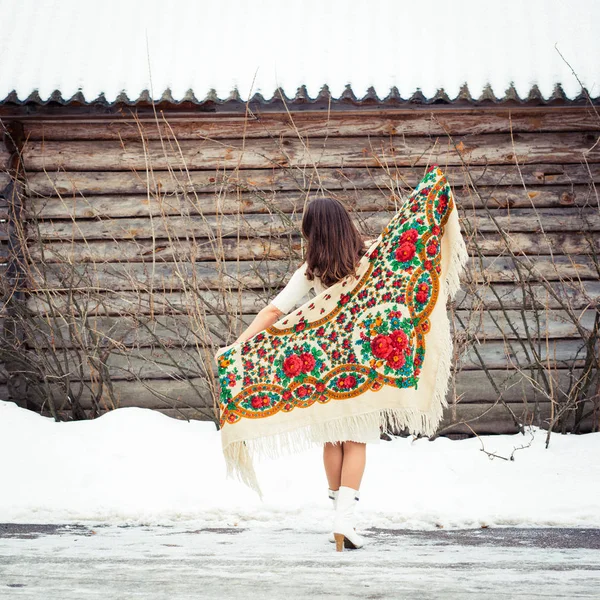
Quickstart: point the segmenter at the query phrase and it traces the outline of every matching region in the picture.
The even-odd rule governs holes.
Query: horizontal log
[[[153,196],[176,193],[213,193],[223,194],[228,191],[249,192],[258,197],[266,190],[280,191],[287,190],[297,193],[298,181],[292,169],[225,169],[210,171],[189,171],[184,179],[169,171],[153,170],[148,181],[136,173],[125,171],[59,171],[43,173],[28,170],[27,183],[28,196],[57,196],[111,194],[140,194]],[[467,173],[461,168],[441,163],[452,189],[457,190],[458,186],[499,186],[500,191],[506,186],[560,186],[585,185],[591,182],[600,183],[600,164],[567,164],[559,165],[551,162],[539,164],[522,164],[519,169],[506,165],[470,166]],[[414,188],[424,175],[423,167],[399,167],[392,170],[383,167],[361,168],[348,166],[344,163],[343,167],[328,168],[323,165],[319,166],[319,184],[326,190],[360,190],[370,188],[390,190]],[[306,186],[304,193],[317,192],[317,187]],[[306,172],[298,173],[302,182],[306,180]]]
[[[541,284],[495,284],[476,286],[466,286],[460,290],[454,300],[454,304],[457,309],[479,309],[483,307],[487,309],[530,309],[535,308],[558,309],[567,307],[573,310],[600,306],[600,281],[595,281],[556,282]]]
[[[267,237],[294,234],[300,230],[302,216],[297,214],[245,214],[241,215],[205,216],[171,216],[164,218],[135,218],[41,221],[29,229],[29,238],[50,240],[105,239],[113,240],[170,238],[185,239],[192,237],[214,238],[227,237]],[[493,216],[486,211],[476,211],[460,214],[461,225],[466,234],[506,232],[540,232],[600,232],[600,215],[597,209],[561,208],[557,209],[540,209],[534,213],[528,209],[495,210]],[[366,211],[351,213],[352,220],[362,235],[379,235],[396,213]]]
[[[34,317],[28,320],[28,335],[33,336],[32,344],[37,348],[79,347],[79,345],[107,347],[115,344],[139,347],[155,346],[159,342],[169,347],[217,344],[224,341],[223,328],[228,322],[214,315],[189,315],[142,317],[91,317],[86,320],[86,327],[83,319],[68,319],[64,317]],[[571,317],[564,311],[537,312],[527,311],[468,311],[458,310],[453,313],[451,327],[459,337],[473,344],[473,340],[513,340],[527,336],[532,339],[581,338],[581,331],[592,331],[594,322],[595,310],[578,311]],[[255,315],[242,315],[236,320],[232,329],[236,338],[251,323]]]
[[[44,120],[24,121],[24,138],[31,140],[122,140],[139,139],[142,134],[145,139],[200,140],[209,139],[283,137],[308,137],[312,138],[366,135],[443,135],[447,133],[454,135],[511,132],[515,133],[528,132],[584,131],[598,129],[597,117],[579,107],[561,107],[560,112],[546,109],[519,111],[518,107],[511,107],[510,113],[503,109],[485,111],[485,115],[456,111],[441,111],[429,106],[427,111],[357,111],[353,113],[328,113],[325,120],[322,114],[308,113],[276,114],[262,113],[260,117],[197,115],[185,118],[170,117],[161,113],[161,120],[145,120],[140,115],[135,121],[115,115],[108,119],[101,118],[86,122],[63,120]]]
[[[50,264],[42,271],[36,270],[36,265],[32,266],[30,290],[60,292],[68,287],[76,291],[86,289],[100,291],[113,291],[136,290],[140,292],[163,292],[187,289],[221,289],[224,294],[236,289],[258,289],[269,290],[281,284],[289,270],[290,264],[284,261],[270,261],[266,262],[238,261],[217,264],[213,262],[181,263],[121,263],[91,264],[79,263],[74,265]],[[542,256],[520,260],[521,276],[525,281],[597,280],[598,276],[592,257],[575,255],[571,256]],[[519,281],[513,260],[506,257],[484,257],[480,260],[472,260],[463,279],[465,286],[471,281],[480,284]]]
[[[0,190],[2,190],[11,182],[11,178],[7,172],[0,169]]]
[[[70,394],[83,408],[90,409],[94,401],[103,408],[138,407],[154,409],[161,408],[198,408],[212,411],[216,405],[214,396],[205,379],[197,377],[188,380],[172,379],[158,379],[141,381],[117,380],[112,383],[112,395],[104,388],[100,394],[96,382],[83,381],[76,382],[71,389]],[[535,402],[550,402],[542,384],[533,385],[528,374],[513,370],[491,370],[487,372],[481,371],[465,371],[457,373],[451,380],[448,397],[449,411],[469,403],[486,403],[490,406],[498,401],[526,405]],[[573,376],[578,377],[579,373],[572,374],[569,370],[563,369],[552,372],[549,379],[552,383],[555,401],[562,401],[563,395],[568,393]],[[66,398],[64,389],[56,385],[49,385],[50,396],[58,410],[67,410],[70,405]]]
[[[71,391],[71,395],[84,409],[91,409],[94,403],[105,409],[111,409],[123,407],[160,408],[194,408],[201,409],[208,415],[218,407],[206,380],[202,378],[190,378],[189,380],[171,379],[162,379],[139,381],[117,380],[111,384],[112,394],[105,388],[100,392],[96,382],[83,381],[75,383]],[[68,410],[71,402],[66,398],[64,389],[56,385],[49,385],[50,395],[58,410]]]
[[[473,344],[466,348],[456,349],[458,356],[455,364],[456,370],[480,370],[484,368],[495,369],[507,368],[525,370],[536,364],[535,358],[526,344],[524,349],[518,342],[509,343],[497,341],[487,341],[480,344]],[[574,368],[582,366],[585,358],[582,340],[573,339],[571,340],[549,340],[548,344],[538,349],[540,359],[548,369],[557,366],[563,368]]]
[[[237,314],[240,309],[245,314],[259,312],[283,286],[279,286],[269,293],[249,291],[224,295],[218,290],[195,290],[153,294],[130,292],[109,292],[98,294],[75,293],[71,296],[56,294],[48,297],[35,293],[30,294],[27,300],[27,308],[35,314],[46,314],[50,310],[60,313],[70,312],[77,306],[88,315],[192,314],[203,306],[212,314]],[[455,308],[464,310],[474,308],[502,309],[539,308],[558,309],[566,305],[576,310],[600,305],[600,281],[583,281],[564,284],[557,282],[545,285],[539,284],[528,285],[525,290],[514,284],[495,284],[460,290],[454,302]]]
[[[583,153],[591,163],[600,158],[600,149],[594,146],[597,136],[596,130],[587,132],[511,133],[476,134],[454,137],[453,144],[439,144],[438,138],[414,137],[407,140],[404,135],[363,136],[320,138],[306,140],[261,138],[216,140],[181,140],[176,147],[165,145],[158,140],[97,140],[27,141],[22,150],[24,162],[29,171],[57,170],[84,171],[146,170],[149,165],[154,169],[211,169],[229,167],[242,168],[297,167],[337,167],[342,164],[352,167],[377,167],[383,164],[408,166],[433,162],[446,165],[462,165],[464,160],[471,165],[503,164],[512,165],[517,161],[522,164],[552,161],[559,163],[579,163]]]
[[[543,379],[533,380],[530,372],[507,368],[506,369],[470,370],[456,372],[450,380],[450,390],[447,399],[450,405],[470,403],[474,402],[481,403],[485,402],[492,403],[503,401],[508,402],[549,402],[551,395],[555,402],[562,402],[569,392],[574,381],[581,376],[581,370],[562,369],[558,368],[545,372],[548,384],[552,386],[550,393]]]
[[[541,403],[534,405],[525,406],[521,403],[515,403],[505,406],[500,404],[490,407],[484,404],[470,404],[458,405],[455,410],[446,409],[436,434],[440,436],[461,433],[470,434],[513,434],[519,432],[519,425],[526,427],[530,425],[536,426],[547,430],[552,416],[550,403]],[[594,424],[592,417],[588,417],[583,421],[580,432],[585,433],[592,431]],[[571,431],[573,423],[573,413],[567,421],[567,431]],[[518,424],[514,424],[516,419]]]
[[[58,197],[33,197],[29,199],[25,216],[46,219],[145,217],[167,215],[255,214],[276,212],[287,213],[302,213],[305,199],[303,194],[287,191],[253,193],[249,192],[216,194],[203,192],[193,196],[175,193],[167,195],[102,195]],[[521,187],[496,187],[480,186],[476,195],[464,187],[455,187],[453,191],[457,205],[465,210],[477,208],[559,208],[565,206],[589,207],[595,205],[589,186],[547,186],[531,185],[525,190]],[[336,193],[336,198],[352,211],[396,211],[399,203],[398,191],[383,193],[381,189],[354,189]],[[411,192],[408,188],[402,191],[406,197]]]
[[[515,424],[508,410],[503,406],[496,406],[491,409],[484,405],[471,405],[463,405],[456,416],[451,415],[447,409],[435,435],[442,437],[460,433],[471,435],[502,434],[514,434],[520,431],[519,425]],[[549,407],[543,406],[536,413],[529,409],[523,409],[521,404],[517,403],[512,409],[523,426],[531,424],[546,428]],[[183,420],[215,420],[206,416],[205,411],[197,408],[159,408],[154,409],[172,418]],[[594,424],[590,416],[583,423],[581,433],[591,432]],[[70,411],[62,411],[59,416],[65,420],[70,420]],[[84,412],[87,418],[91,418],[91,409]],[[42,416],[50,416],[49,411],[43,411]],[[461,423],[468,420],[468,426]],[[568,426],[570,431],[571,421]]]
[[[286,236],[285,238],[275,237],[268,238],[238,239],[224,237],[216,241],[204,237],[193,240],[179,239],[147,239],[110,241],[100,240],[78,241],[56,241],[32,242],[28,250],[30,259],[37,263],[46,262],[58,262],[77,263],[135,262],[211,260],[217,255],[222,260],[233,260],[286,259],[291,255],[301,257],[302,245],[300,236]],[[496,234],[465,235],[468,250],[471,255],[497,256],[507,254],[508,250],[516,255],[524,254],[533,256],[546,255],[570,255],[600,254],[600,235],[594,232],[589,235],[574,233],[512,233],[507,236]],[[6,255],[9,247],[4,247]],[[0,256],[3,249],[0,244]]]
[[[186,348],[177,347],[161,348],[126,348],[113,350],[103,360],[112,380],[163,379],[171,377],[182,378],[206,377],[208,372],[216,373],[214,358],[217,348],[190,346]],[[535,363],[530,351],[526,351],[517,343],[507,343],[503,341],[484,341],[479,344],[471,344],[467,347],[456,347],[454,364],[457,371],[478,371],[484,368],[493,369],[513,369],[526,370]],[[546,369],[563,368],[579,368],[584,364],[583,341],[574,339],[551,340],[539,351]],[[54,375],[63,379],[68,375],[74,379],[97,380],[97,359],[90,360],[77,351],[67,349],[56,354],[62,366]],[[94,379],[90,373],[90,361],[94,366]],[[236,338],[232,336],[228,341],[231,342]]]

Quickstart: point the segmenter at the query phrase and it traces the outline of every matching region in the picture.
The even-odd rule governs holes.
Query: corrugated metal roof
[[[502,98],[495,97],[491,87],[487,86],[479,97],[473,98],[465,85],[456,98],[450,98],[443,90],[439,90],[430,98],[426,98],[419,90],[408,98],[402,98],[395,86],[385,98],[379,98],[374,88],[370,88],[362,99],[357,97],[350,86],[337,98],[333,98],[326,84],[319,93],[316,98],[310,98],[305,86],[301,86],[294,97],[287,97],[282,89],[277,90],[269,100],[258,93],[248,100],[250,104],[259,104],[264,107],[281,108],[285,105],[309,108],[331,103],[333,111],[339,106],[355,105],[360,106],[397,106],[421,104],[425,105],[462,104],[501,104],[509,103],[522,105],[585,104],[590,101],[583,91],[573,99],[567,98],[561,86],[557,84],[553,93],[549,98],[544,98],[535,84],[525,98],[520,98],[515,88],[511,85]],[[149,105],[153,103],[147,89],[137,98],[131,99],[123,92],[111,103],[102,93],[95,99],[87,100],[80,92],[69,98],[64,98],[59,90],[55,90],[48,99],[43,100],[36,91],[23,100],[19,100],[15,92],[11,92],[1,103],[5,105],[13,103],[21,106],[31,104],[42,106],[57,104],[66,106],[97,105],[107,107],[123,105],[136,106]],[[227,98],[219,99],[215,90],[211,90],[203,99],[198,99],[191,89],[181,99],[175,99],[168,88],[160,98],[154,101],[155,106],[179,106],[192,105],[201,106],[220,105],[224,107],[245,106],[246,102],[235,89]],[[600,96],[592,99],[593,103],[600,103]]]
[[[334,99],[334,104],[428,104],[493,102],[566,103],[586,101],[586,92],[596,100],[600,95],[600,38],[595,30],[600,20],[600,2],[589,0],[506,0],[500,3],[477,0],[433,0],[417,4],[390,0],[371,0],[367,3],[348,0],[306,0],[294,4],[271,0],[221,0],[213,3],[185,0],[168,5],[158,0],[106,0],[94,4],[71,0],[0,0],[3,35],[0,39],[0,103],[9,104],[143,104],[153,101],[168,104],[216,105],[255,102],[268,106],[283,102],[309,106]]]

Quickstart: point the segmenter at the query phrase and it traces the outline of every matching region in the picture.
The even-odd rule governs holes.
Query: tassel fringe
[[[379,409],[359,415],[353,415],[303,427],[289,431],[254,439],[230,443],[224,450],[228,477],[235,477],[257,492],[262,500],[263,496],[253,465],[254,459],[270,458],[275,459],[287,454],[302,452],[328,442],[348,441],[366,442],[364,431],[374,431],[378,426],[383,433],[389,433],[407,428],[410,433],[430,436],[434,434],[443,415],[443,407],[436,402],[432,411],[426,412],[410,408]]]

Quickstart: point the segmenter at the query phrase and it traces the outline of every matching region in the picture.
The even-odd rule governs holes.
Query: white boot
[[[357,500],[359,495],[359,491],[345,486],[340,486],[337,496],[336,503],[336,513],[333,528],[334,537],[336,544],[336,550],[341,552],[344,548],[355,549],[362,547],[364,544],[362,537],[357,534],[354,528],[354,512]]]
[[[336,509],[337,499],[338,490],[336,490],[328,489],[329,498],[332,500],[333,504],[334,510]],[[331,543],[335,542],[333,531],[331,531],[328,538]]]

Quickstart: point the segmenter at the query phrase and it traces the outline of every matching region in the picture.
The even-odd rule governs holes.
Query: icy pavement
[[[493,528],[419,531],[415,530],[363,529],[367,544],[363,549],[337,553],[325,534],[302,529],[250,528],[196,528],[188,526],[139,526],[0,524],[0,599],[80,600],[87,598],[118,599],[143,598],[186,599],[316,598],[343,599],[359,598],[482,599],[599,598],[600,581],[600,530],[579,528]]]

